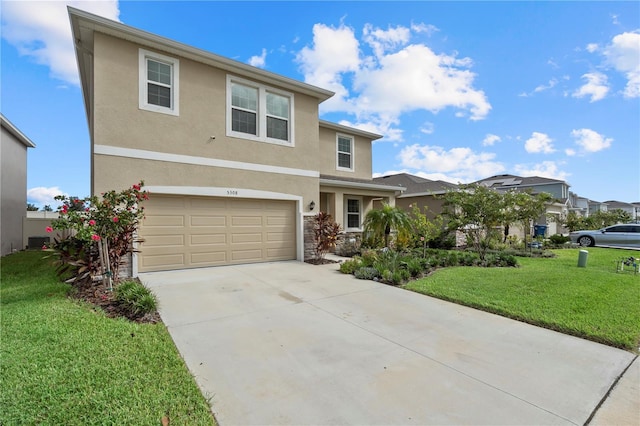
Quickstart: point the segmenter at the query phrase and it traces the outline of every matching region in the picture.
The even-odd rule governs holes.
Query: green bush
[[[564,236],[560,234],[556,234],[551,236],[550,235],[549,239],[553,244],[560,245],[570,241],[570,237]]]
[[[360,258],[356,257],[352,259],[348,260],[341,263],[339,269],[341,273],[348,274],[352,274],[362,266],[362,262]]]
[[[374,279],[379,277],[378,270],[372,267],[363,267],[361,268],[356,270],[354,273],[355,278],[359,279],[370,280],[374,280]]]
[[[117,286],[114,291],[114,298],[119,303],[135,317],[143,316],[147,314],[155,312],[157,309],[157,300],[154,294],[147,288],[139,282],[134,280],[130,280],[122,283]]]
[[[424,259],[415,257],[409,257],[405,262],[408,271],[412,277],[416,277],[425,271],[426,262]]]

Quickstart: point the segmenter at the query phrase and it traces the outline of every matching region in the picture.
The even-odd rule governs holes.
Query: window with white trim
[[[227,135],[242,138],[291,146],[294,144],[293,135],[293,94],[275,89],[239,78],[227,76]]]
[[[173,58],[143,49],[139,49],[139,108],[150,111],[174,115],[179,115],[179,59]]]
[[[361,218],[362,200],[359,198],[346,198],[345,217],[345,230],[361,230]]]
[[[354,141],[353,137],[344,135],[337,134],[337,170],[350,171],[354,171],[353,157],[354,157],[353,153]]]

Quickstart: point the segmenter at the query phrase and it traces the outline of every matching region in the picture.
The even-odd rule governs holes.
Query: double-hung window
[[[139,49],[139,108],[146,110],[174,115],[179,115],[179,60],[142,49]]]
[[[359,198],[346,198],[346,209],[345,214],[346,230],[359,230],[361,227],[361,216],[362,200]]]
[[[354,157],[353,153],[354,143],[353,137],[337,134],[337,170],[350,171],[354,171],[353,157]]]
[[[292,146],[294,145],[293,136],[293,94],[267,87],[263,85],[238,78],[227,76],[227,135],[235,137]]]

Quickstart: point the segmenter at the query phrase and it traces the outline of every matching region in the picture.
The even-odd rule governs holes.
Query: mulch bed
[[[84,301],[94,306],[94,309],[104,312],[109,318],[124,318],[137,323],[149,323],[153,324],[162,322],[158,311],[141,316],[136,316],[132,314],[115,300],[113,294],[102,281],[97,281],[92,283],[76,284],[72,284],[74,289],[70,295],[73,298]]]
[[[319,259],[321,260],[315,259],[309,259],[304,261],[307,263],[315,265],[320,265],[329,264],[340,263],[339,261],[328,259]]]

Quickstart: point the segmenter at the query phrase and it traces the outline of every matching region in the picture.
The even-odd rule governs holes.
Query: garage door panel
[[[192,246],[207,245],[225,245],[226,247],[227,241],[227,233],[220,233],[218,234],[190,235],[190,242]]]
[[[141,269],[153,269],[159,267],[167,269],[176,269],[184,267],[184,254],[167,254],[165,255],[149,255],[141,256]]]
[[[169,235],[163,234],[161,235],[146,235],[144,239],[144,243],[145,247],[173,246],[184,246],[184,234]]]
[[[227,264],[227,259],[226,250],[221,252],[212,252],[196,253],[192,253],[190,259],[192,265],[203,265],[207,266]]]
[[[231,250],[231,260],[237,262],[246,262],[244,263],[253,262],[257,262],[262,261],[263,258],[261,249],[249,249],[245,250]]]
[[[149,200],[145,208],[147,214],[140,229],[140,236],[146,241],[142,244],[138,270],[142,272],[233,264],[295,259],[297,255],[295,202],[289,201],[224,198],[188,196],[166,196],[158,195]]]
[[[199,226],[224,227],[228,226],[227,225],[227,219],[225,215],[217,215],[215,216],[191,216],[190,223],[192,227]]]
[[[263,238],[262,237],[262,233],[233,233],[232,236],[232,244],[253,243],[262,243]]]
[[[231,226],[235,227],[254,226],[261,227],[263,223],[263,218],[260,216],[231,216]]]
[[[185,221],[183,215],[156,215],[147,213],[144,222],[144,226],[149,228],[156,227],[169,227],[184,226]]]
[[[186,207],[189,209],[200,210],[208,210],[206,211],[217,210],[226,211],[228,208],[228,203],[229,199],[220,198],[204,197],[187,197]]]

